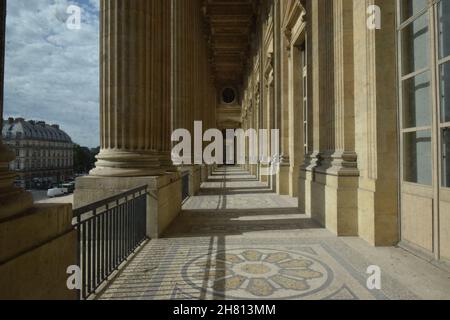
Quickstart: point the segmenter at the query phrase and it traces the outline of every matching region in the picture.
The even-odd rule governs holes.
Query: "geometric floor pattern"
[[[189,199],[183,206],[183,211],[162,239],[149,241],[101,295],[99,299],[133,299],[156,300],[162,299],[199,300],[211,299],[226,300],[262,300],[267,299],[298,300],[354,300],[423,299],[389,274],[383,273],[381,290],[369,290],[367,284],[367,268],[377,262],[368,260],[362,252],[354,249],[344,241],[323,229],[306,216],[297,211],[297,199],[277,195],[253,177],[239,169],[231,167],[217,170],[208,182],[204,183],[200,194]]]

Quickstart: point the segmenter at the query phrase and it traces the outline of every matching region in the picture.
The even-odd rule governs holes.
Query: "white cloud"
[[[4,117],[19,116],[29,119],[43,120],[53,123],[58,123],[77,143],[93,147],[99,145],[99,99],[98,95],[99,63],[98,44],[99,40],[98,21],[98,0],[79,0],[75,1],[59,0],[15,0],[8,1],[5,68],[5,106]],[[81,30],[70,30],[66,25],[67,7],[72,4],[79,5],[82,9],[82,23]]]

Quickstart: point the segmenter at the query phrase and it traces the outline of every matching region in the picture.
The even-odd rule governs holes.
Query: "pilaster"
[[[358,236],[358,214],[357,193],[359,174],[357,166],[357,156],[355,150],[355,128],[354,77],[353,27],[353,0],[336,0],[332,2],[333,8],[333,44],[334,66],[333,74],[334,100],[330,110],[332,115],[327,121],[327,142],[326,159],[317,170],[318,179],[325,185],[325,224],[328,229],[341,236]]]
[[[305,156],[304,162],[300,169],[299,200],[300,209],[325,226],[325,185],[317,179],[317,169],[325,164],[332,145],[334,133],[331,129],[332,125],[334,95],[333,36],[333,1],[312,0],[307,2],[306,12],[308,22],[308,42],[315,45],[308,45],[308,106],[310,110],[309,115],[310,150]]]
[[[359,236],[373,245],[380,246],[389,246],[396,245],[399,240],[398,182],[399,178],[398,158],[397,99],[394,89],[397,85],[396,60],[396,2],[387,0],[365,0],[353,2],[355,62],[355,103],[358,107],[356,114],[356,148],[358,155],[358,167],[360,171],[358,194],[358,214]],[[368,6],[376,4],[381,8],[382,30],[368,30],[365,15]]]

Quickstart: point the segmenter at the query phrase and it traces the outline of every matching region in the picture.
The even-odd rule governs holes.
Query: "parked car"
[[[75,188],[75,182],[68,182],[70,183],[65,183],[60,186],[64,189],[64,190],[66,194],[70,194],[74,192]]]
[[[62,196],[66,195],[65,194],[65,190],[63,188],[55,187],[54,188],[48,189],[47,194],[48,197],[51,198]]]

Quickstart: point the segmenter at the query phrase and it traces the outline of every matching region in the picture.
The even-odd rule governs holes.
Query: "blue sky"
[[[5,69],[5,104],[4,117],[22,117],[26,119],[42,120],[52,123],[57,123],[72,137],[73,141],[84,146],[95,147],[99,145],[99,51],[98,12],[99,0],[8,0]],[[68,18],[67,9],[72,4],[82,7],[82,22],[80,30],[70,30],[66,24]]]

